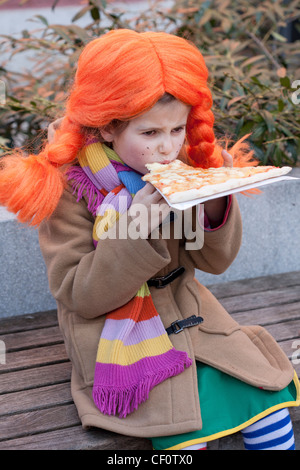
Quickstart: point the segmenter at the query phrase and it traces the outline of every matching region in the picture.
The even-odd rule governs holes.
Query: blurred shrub
[[[20,37],[0,35],[0,52],[9,53],[9,59],[0,63],[0,79],[5,81],[7,92],[6,101],[0,108],[0,152],[4,152],[17,145],[30,146],[36,151],[45,137],[45,128],[49,122],[63,114],[63,105],[68,87],[73,78],[78,57],[83,46],[92,39],[112,29],[129,28],[139,31],[166,31],[193,41],[203,54],[210,72],[210,83],[214,99],[215,129],[218,138],[226,135],[235,140],[245,134],[251,133],[250,142],[262,164],[297,165],[300,160],[300,95],[297,91],[297,82],[300,78],[300,41],[289,43],[283,34],[285,29],[292,21],[299,24],[300,8],[298,0],[237,0],[177,0],[169,1],[157,0],[149,4],[148,9],[138,12],[138,2],[134,12],[118,8],[112,3],[106,4],[105,0],[91,0],[81,7],[67,25],[49,24],[44,16],[36,14],[32,20],[39,25],[35,30],[24,30]],[[15,72],[10,67],[11,57],[30,52],[30,70]],[[75,23],[84,16],[89,21],[86,27],[80,27]],[[53,9],[60,1],[55,0]]]

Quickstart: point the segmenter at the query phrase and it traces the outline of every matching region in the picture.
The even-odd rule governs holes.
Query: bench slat
[[[11,415],[17,413],[23,413],[28,411],[32,411],[57,405],[61,405],[73,403],[69,383],[65,383],[42,387],[27,390],[0,395],[0,411],[1,409],[0,420],[6,415]]]
[[[283,322],[290,320],[296,320],[300,318],[300,302],[294,302],[296,303],[277,305],[270,307],[259,308],[252,310],[248,310],[241,312],[236,312],[232,315],[235,320],[241,324],[246,325],[250,322],[253,324],[258,324],[262,326],[266,325],[270,325],[276,323],[280,324]]]
[[[123,436],[98,429],[83,430],[81,426],[75,426],[66,428],[10,440],[0,442],[0,449],[5,450],[92,450],[152,450],[152,446],[150,440],[146,439],[132,437],[128,436]]]
[[[38,312],[33,314],[29,314],[11,317],[5,318],[0,319],[0,335],[4,335],[3,334],[35,329],[41,327],[45,327],[43,328],[54,326],[58,324],[57,317],[57,311],[55,310],[44,312]]]
[[[220,299],[221,303],[229,313],[240,312],[246,310],[250,310],[258,308],[269,307],[273,306],[293,303],[299,301],[300,286],[293,286],[279,289],[262,291],[264,292],[242,294],[232,297],[224,298]]]
[[[0,365],[0,372],[14,371],[19,369],[50,364],[55,362],[59,362],[66,361],[68,358],[66,353],[64,344],[57,344],[54,345],[36,348],[20,351],[8,353],[6,355],[6,364]],[[0,374],[0,381],[1,379],[1,372]]]
[[[46,386],[58,383],[69,382],[71,375],[71,363],[67,361],[60,363],[54,364],[23,370],[17,370],[12,373],[8,372],[0,375],[0,394],[24,390],[41,386]]]
[[[228,297],[237,296],[244,294],[261,292],[267,290],[274,290],[292,286],[300,286],[299,271],[289,273],[270,275],[272,276],[264,276],[248,279],[227,282],[208,286],[209,290],[220,299]]]
[[[17,332],[1,335],[1,340],[5,342],[7,352],[18,351],[18,350],[30,348],[59,343],[63,341],[61,333],[58,326],[51,326],[47,328],[41,328],[28,331]]]
[[[74,404],[67,404],[69,405],[59,406],[17,414],[4,416],[1,417],[0,436],[0,450],[2,444],[1,440],[20,437],[40,432],[46,432],[57,429],[81,424]]]

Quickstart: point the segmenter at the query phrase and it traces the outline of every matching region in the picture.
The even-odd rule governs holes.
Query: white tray
[[[277,177],[270,178],[256,183],[248,184],[250,185],[241,186],[238,188],[225,191],[212,195],[205,197],[199,198],[184,202],[178,203],[171,203],[166,196],[165,196],[158,190],[163,197],[170,206],[175,209],[181,210],[185,210],[194,206],[198,204],[204,203],[206,201],[236,193],[242,192],[250,189],[270,184],[279,182],[285,180],[299,180],[300,178],[293,177],[287,176],[281,176]]]

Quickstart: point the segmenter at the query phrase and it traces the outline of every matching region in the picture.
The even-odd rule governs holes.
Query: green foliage
[[[89,0],[66,25],[49,24],[44,16],[36,15],[30,20],[38,24],[38,29],[22,31],[21,37],[0,36],[0,52],[8,52],[10,58],[0,65],[0,79],[5,82],[7,90],[6,102],[0,108],[0,151],[8,151],[13,146],[30,144],[35,151],[47,134],[43,130],[51,120],[63,115],[67,89],[73,78],[78,57],[83,46],[92,39],[112,29],[129,28],[139,31],[166,31],[193,41],[204,55],[210,74],[209,78],[214,100],[215,130],[218,137],[226,135],[234,140],[251,132],[249,140],[262,164],[298,165],[300,160],[300,93],[296,93],[300,85],[300,40],[290,44],[283,35],[283,28],[292,21],[300,19],[300,8],[298,0],[173,0],[172,4],[159,0],[153,1],[146,10],[132,13],[118,8],[104,0]],[[10,60],[18,54],[30,54],[31,70],[14,72],[10,69]],[[76,22],[83,18],[87,19],[87,26],[81,28]],[[60,3],[56,0],[53,9]]]

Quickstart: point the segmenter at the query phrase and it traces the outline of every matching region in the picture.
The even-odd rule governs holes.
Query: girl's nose
[[[169,154],[172,150],[173,146],[172,145],[172,141],[170,136],[164,136],[161,141],[159,145],[159,152],[163,154]]]

